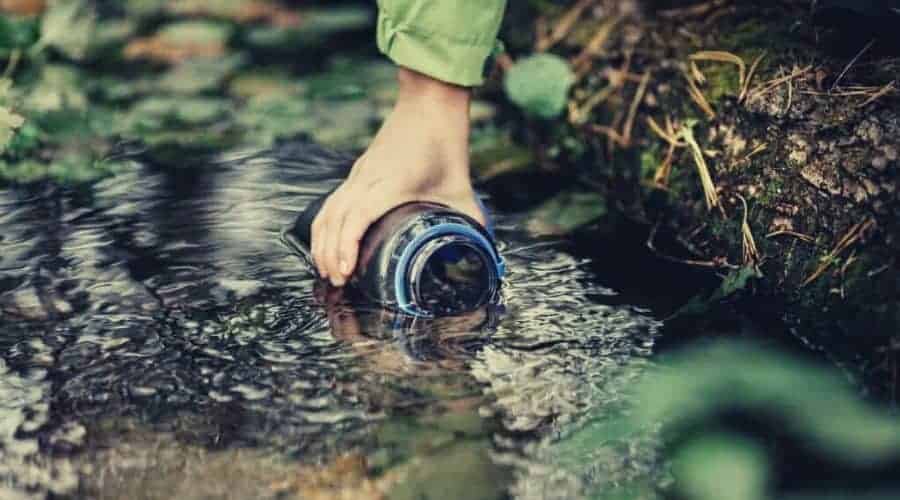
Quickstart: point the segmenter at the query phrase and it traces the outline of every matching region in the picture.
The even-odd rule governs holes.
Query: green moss
[[[705,95],[712,105],[716,105],[726,96],[738,96],[740,93],[740,74],[738,69],[735,65],[727,63],[710,63],[701,65],[701,69],[708,80],[703,89]]]
[[[647,180],[652,180],[663,159],[658,146],[652,146],[643,150],[640,157],[641,171],[641,178]]]

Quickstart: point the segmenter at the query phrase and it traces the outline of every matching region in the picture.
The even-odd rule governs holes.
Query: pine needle
[[[730,63],[738,66],[739,72],[739,79],[740,85],[742,88],[746,80],[747,70],[746,65],[742,58],[730,52],[724,51],[702,51],[691,55],[689,58],[692,62],[697,61],[708,61]]]
[[[755,268],[759,267],[760,255],[751,229],[749,223],[749,209],[745,198],[739,194],[737,196],[741,201],[743,205],[744,211],[741,230],[742,236],[743,261],[744,265],[751,265]]]
[[[687,144],[691,152],[699,174],[705,197],[706,204],[709,210],[720,206],[717,189],[713,181],[707,164],[701,148],[696,140],[693,129],[696,124],[696,120],[690,120],[680,129],[680,136]]]
[[[627,145],[631,144],[632,133],[635,119],[641,103],[645,95],[651,76],[651,72],[646,72],[642,77],[641,81],[630,106],[628,114],[623,129],[622,135],[624,138]]]
[[[603,53],[604,47],[612,34],[613,30],[621,19],[617,17],[613,17],[602,22],[597,31],[577,56],[572,59],[572,65],[575,70],[577,75],[582,76],[590,70],[592,60],[596,57]]]
[[[884,96],[894,92],[896,90],[895,85],[896,81],[892,81],[880,89],[863,102],[857,107],[865,107],[879,99]]]
[[[876,224],[875,220],[869,219],[867,221],[861,222],[851,227],[845,235],[840,238],[831,252],[821,259],[821,263],[818,267],[800,286],[805,287],[812,283],[822,276],[834,262],[835,258],[848,248],[861,239],[865,232]]]
[[[662,162],[655,172],[653,182],[657,187],[668,187],[668,183],[671,173],[674,160],[674,155],[677,148],[685,147],[686,143],[679,141],[675,127],[670,117],[666,115],[666,127],[665,131],[652,117],[647,117],[646,121],[649,128],[669,145],[666,155]]]
[[[743,103],[746,99],[749,93],[750,87],[751,84],[759,65],[766,55],[766,53],[764,52],[754,60],[748,72],[745,80],[743,81],[741,90],[738,101],[739,103]]]
[[[716,113],[702,92],[698,87],[694,79],[685,71],[684,76],[688,83],[688,89],[689,95],[698,106],[707,116],[711,120],[716,117]]]
[[[557,43],[565,38],[571,31],[586,9],[596,2],[596,0],[582,0],[577,3],[564,14],[555,25],[552,31],[547,37],[540,39],[536,45],[536,52],[544,52],[550,49]]]

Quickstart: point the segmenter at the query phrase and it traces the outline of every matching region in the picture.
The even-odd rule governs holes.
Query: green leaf
[[[324,8],[304,11],[302,24],[298,27],[286,28],[265,26],[252,29],[248,34],[247,41],[251,46],[262,49],[294,49],[318,45],[326,41],[331,37],[345,32],[366,29],[372,24],[372,10],[366,7],[350,6]]]
[[[673,357],[663,369],[650,373],[636,387],[638,406],[628,419],[637,428],[644,428],[664,422],[675,428],[697,425],[729,409],[755,410],[778,416],[783,423],[782,430],[806,437],[814,447],[847,464],[869,464],[900,455],[900,422],[859,399],[846,381],[837,373],[779,353],[760,349],[746,343],[730,342],[693,349]]]
[[[166,25],[159,31],[157,36],[162,40],[177,46],[190,45],[225,45],[232,33],[232,28],[228,24],[212,21],[180,21]]]
[[[229,103],[223,99],[209,98],[199,98],[150,97],[138,102],[130,113],[131,131],[138,132],[145,130],[159,130],[171,126],[186,125],[191,126],[207,124],[227,114],[229,107]]]
[[[37,113],[45,113],[66,110],[73,110],[84,111],[88,105],[88,100],[82,88],[81,74],[71,67],[60,65],[48,65],[43,67],[40,79],[27,95],[23,103],[25,108],[29,111]]]
[[[717,289],[707,296],[705,293],[694,297],[686,304],[677,311],[674,316],[696,315],[708,312],[711,308],[725,299],[746,288],[752,281],[763,277],[760,271],[752,266],[746,266],[732,271],[724,279]]]
[[[680,449],[674,459],[673,472],[676,487],[685,498],[696,500],[762,500],[767,498],[767,484],[769,480],[769,464],[765,451],[754,442],[734,436],[724,435],[709,435],[693,441]]]
[[[24,49],[35,43],[38,38],[38,24],[36,20],[27,18],[19,18],[12,16],[4,15],[0,15],[0,54],[16,49]]]
[[[243,64],[244,58],[238,54],[233,56],[217,59],[192,59],[178,65],[160,78],[158,85],[161,90],[183,94],[195,94],[217,89],[235,70]]]
[[[5,106],[6,98],[10,90],[12,83],[9,79],[0,79],[0,153],[3,153],[9,145],[13,138],[16,130],[23,125],[25,121],[23,117],[13,112],[12,110]]]
[[[542,118],[550,119],[559,116],[565,108],[569,91],[576,79],[568,63],[560,57],[550,54],[538,54],[521,60],[510,69],[506,77],[505,84],[506,93],[513,102],[530,114]]]
[[[607,214],[607,207],[605,198],[597,192],[563,192],[547,201],[535,209],[529,218],[529,230],[534,233],[548,235],[560,235],[569,233],[578,228],[597,220]]]
[[[14,113],[6,107],[0,106],[0,153],[4,152],[13,137],[15,130],[24,124],[24,118],[21,116]]]
[[[92,8],[83,0],[56,0],[46,11],[41,20],[40,37],[36,45],[32,47],[32,52],[38,52],[47,47],[52,47],[72,59],[78,60],[84,57],[91,43],[96,23],[96,15]]]

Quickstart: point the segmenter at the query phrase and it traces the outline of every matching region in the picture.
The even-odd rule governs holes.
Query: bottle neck
[[[450,234],[436,237],[425,242],[418,248],[406,269],[400,271],[404,273],[403,285],[415,308],[433,314],[456,314],[474,310],[490,302],[496,294],[499,287],[500,278],[490,249],[484,248],[471,239],[461,235]]]

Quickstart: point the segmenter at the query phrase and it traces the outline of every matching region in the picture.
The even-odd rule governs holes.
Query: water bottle
[[[393,209],[370,226],[361,241],[358,262],[349,284],[370,300],[384,307],[419,317],[435,317],[459,314],[472,311],[489,303],[497,297],[505,270],[504,263],[496,248],[492,229],[486,228],[470,217],[441,204],[425,202],[410,202]],[[312,223],[326,200],[327,195],[310,204],[298,218],[293,226],[283,233],[283,239],[315,269],[310,249]]]

